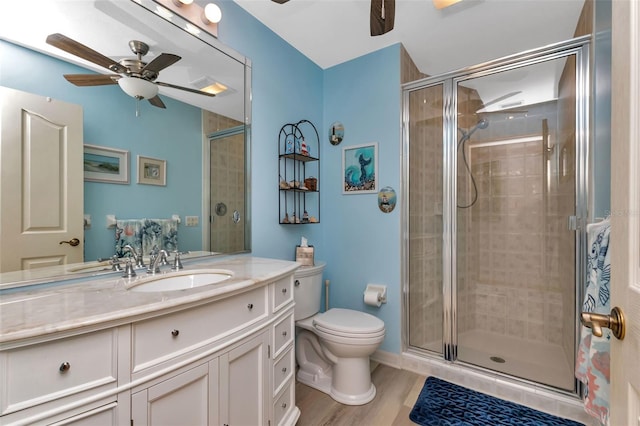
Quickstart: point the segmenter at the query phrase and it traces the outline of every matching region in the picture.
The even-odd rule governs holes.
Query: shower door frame
[[[457,86],[459,82],[552,60],[575,55],[576,83],[575,140],[576,144],[575,185],[575,291],[574,358],[577,351],[580,333],[579,313],[584,292],[582,284],[586,278],[586,258],[587,248],[586,225],[593,221],[593,196],[590,190],[592,183],[589,176],[591,144],[589,123],[590,107],[589,96],[591,92],[589,58],[590,36],[583,36],[563,42],[524,52],[459,70],[402,84],[402,230],[403,240],[401,245],[402,255],[402,351],[432,357],[500,375],[519,381],[545,387],[553,391],[578,396],[582,391],[582,385],[576,378],[573,393],[541,383],[515,377],[499,371],[478,366],[459,360],[457,356],[457,266],[456,262],[457,242],[457,222],[456,218],[457,202]],[[443,341],[442,354],[409,345],[409,310],[409,230],[409,151],[410,141],[409,102],[411,92],[442,84],[443,92],[443,168],[443,224],[442,247]]]

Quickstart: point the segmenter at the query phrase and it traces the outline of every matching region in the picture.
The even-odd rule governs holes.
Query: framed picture
[[[378,181],[377,177],[378,163],[377,143],[370,143],[361,145],[344,147],[342,159],[343,187],[343,194],[358,194],[377,193],[378,189]]]
[[[142,184],[166,186],[166,160],[162,160],[138,155],[137,160],[137,166],[138,170],[137,183]]]
[[[92,145],[84,144],[84,181],[102,182],[122,184],[129,184],[129,151]]]

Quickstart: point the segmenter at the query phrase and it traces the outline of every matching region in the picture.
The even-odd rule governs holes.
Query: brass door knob
[[[60,241],[59,243],[60,245],[65,244],[69,244],[69,245],[74,247],[79,245],[80,244],[80,240],[77,238],[72,238],[71,240],[67,241]]]
[[[592,334],[600,338],[603,334],[602,328],[609,328],[617,339],[623,340],[625,335],[625,319],[622,310],[618,307],[614,307],[609,315],[586,312],[582,312],[580,316],[581,323],[586,327],[592,329]]]

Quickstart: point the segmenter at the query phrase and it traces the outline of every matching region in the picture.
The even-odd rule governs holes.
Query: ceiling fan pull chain
[[[136,98],[135,102],[136,104],[136,117],[139,117],[140,116],[139,107],[140,100]]]

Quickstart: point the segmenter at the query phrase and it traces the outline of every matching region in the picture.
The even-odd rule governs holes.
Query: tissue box
[[[297,262],[305,266],[314,266],[314,247],[312,246],[303,247],[299,245],[296,248],[296,262]]]

